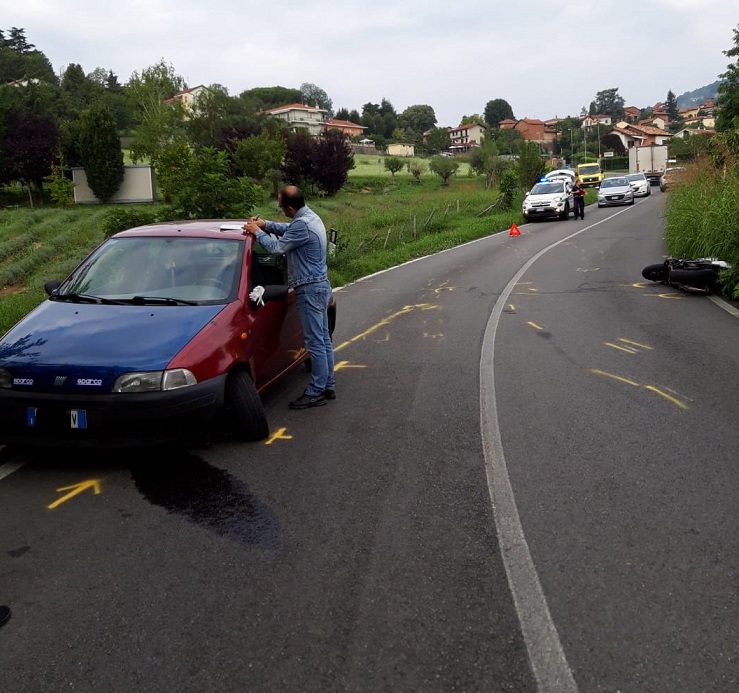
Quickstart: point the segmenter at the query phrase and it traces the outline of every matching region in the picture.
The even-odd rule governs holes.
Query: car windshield
[[[638,173],[635,174],[629,174],[629,175],[625,177],[630,181],[646,181],[644,174]]]
[[[598,164],[593,164],[591,165],[583,165],[579,167],[579,174],[596,174],[600,173],[600,168]]]
[[[531,189],[530,193],[534,195],[550,194],[563,193],[563,183],[559,180],[554,182],[542,182],[538,183]]]
[[[625,178],[612,178],[606,179],[601,183],[601,188],[621,187],[628,186],[628,180]]]
[[[177,301],[201,303],[221,303],[231,300],[239,285],[244,247],[242,242],[231,239],[152,237],[113,238],[101,245],[59,288],[57,294],[62,297],[68,295],[141,303],[141,299],[173,299],[165,305],[177,305]]]

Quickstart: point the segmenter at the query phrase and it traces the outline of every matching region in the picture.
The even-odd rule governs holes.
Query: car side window
[[[252,255],[250,271],[250,289],[259,285],[263,286],[274,285],[287,285],[287,279],[286,263],[284,255],[271,255],[256,241],[252,248]]]

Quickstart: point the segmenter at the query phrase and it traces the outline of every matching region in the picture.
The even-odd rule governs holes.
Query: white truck
[[[629,150],[629,173],[643,173],[650,182],[651,186],[659,184],[660,179],[668,165],[668,147],[665,143],[661,145],[655,145],[634,147]]]

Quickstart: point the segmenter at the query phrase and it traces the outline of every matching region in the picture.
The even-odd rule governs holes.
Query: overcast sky
[[[738,0],[598,0],[594,2],[555,0],[446,0],[271,0],[119,0],[113,3],[96,0],[4,0],[0,21],[1,29],[24,28],[27,40],[45,53],[58,74],[70,63],[79,63],[87,74],[99,67],[114,71],[121,83],[164,58],[190,86],[222,83],[233,97],[252,87],[281,86],[297,88],[306,81],[324,89],[335,107],[361,111],[363,104],[388,99],[398,113],[415,103],[433,106],[439,126],[456,126],[464,115],[483,113],[486,102],[500,97],[510,104],[516,118],[548,118],[579,114],[603,89],[616,88],[628,106],[646,107],[665,99],[669,89],[677,96],[715,81],[731,61],[721,52],[733,48],[733,31],[739,24]]]

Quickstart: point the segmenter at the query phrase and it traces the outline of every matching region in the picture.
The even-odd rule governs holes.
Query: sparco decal
[[[76,384],[79,386],[102,386],[102,379],[78,379]]]
[[[14,378],[13,381],[13,385],[15,385],[32,386],[34,382],[32,378]]]

